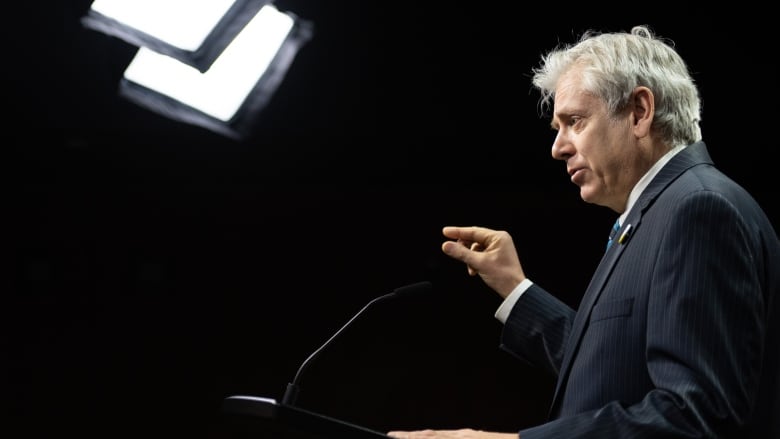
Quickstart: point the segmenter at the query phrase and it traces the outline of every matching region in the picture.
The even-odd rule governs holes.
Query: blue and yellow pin
[[[627,224],[623,232],[618,239],[617,243],[622,244],[624,244],[629,238],[631,234],[632,230],[632,226],[631,224]]]

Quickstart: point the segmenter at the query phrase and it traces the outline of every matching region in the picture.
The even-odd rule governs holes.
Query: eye
[[[581,122],[583,118],[581,116],[570,115],[561,117],[556,121],[551,122],[551,128],[555,131],[559,131],[566,128],[573,128]]]

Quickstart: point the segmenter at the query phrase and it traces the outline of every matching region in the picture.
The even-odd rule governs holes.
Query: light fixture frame
[[[205,72],[233,39],[262,7],[273,2],[270,0],[236,0],[212,29],[198,48],[194,50],[183,49],[135,28],[112,17],[107,16],[90,8],[81,19],[82,26],[121,39],[130,44],[141,47],[146,47],[158,53],[172,57],[203,72]]]
[[[299,50],[313,35],[313,23],[303,19],[292,13],[286,11],[282,12],[293,19],[293,25],[284,41],[264,72],[250,91],[234,115],[229,120],[224,121],[162,93],[132,81],[124,77],[120,79],[118,91],[120,96],[140,106],[171,119],[208,129],[235,140],[243,140],[251,134],[256,115],[267,105],[282,81]]]
[[[223,120],[156,90],[135,82],[123,76],[119,81],[118,94],[123,98],[167,118],[208,129],[235,140],[243,140],[250,134],[255,117],[269,102],[282,81],[298,52],[313,37],[313,23],[287,11],[279,11],[292,19],[292,27],[266,69],[255,83],[231,118]],[[91,9],[81,20],[85,27],[121,39],[126,42],[172,58],[204,74],[248,23],[267,5],[276,8],[272,0],[236,0],[208,35],[199,48],[193,51],[184,50]]]

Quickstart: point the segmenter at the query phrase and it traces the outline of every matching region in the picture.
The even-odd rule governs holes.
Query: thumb
[[[468,271],[469,275],[474,276],[478,274],[478,271],[467,262],[473,258],[472,251],[463,245],[452,241],[447,241],[442,244],[442,251],[447,255],[455,259],[467,264]],[[471,247],[475,247],[475,242]],[[476,248],[480,248],[478,244]]]
[[[461,260],[465,257],[466,249],[465,247],[453,241],[447,241],[442,244],[442,251],[447,255],[455,259]]]

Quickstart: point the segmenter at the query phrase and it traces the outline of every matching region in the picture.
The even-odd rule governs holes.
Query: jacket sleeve
[[[512,309],[502,330],[500,347],[513,355],[530,364],[548,371],[557,377],[562,361],[566,341],[569,335],[575,314],[573,309],[535,284],[526,290]]]

